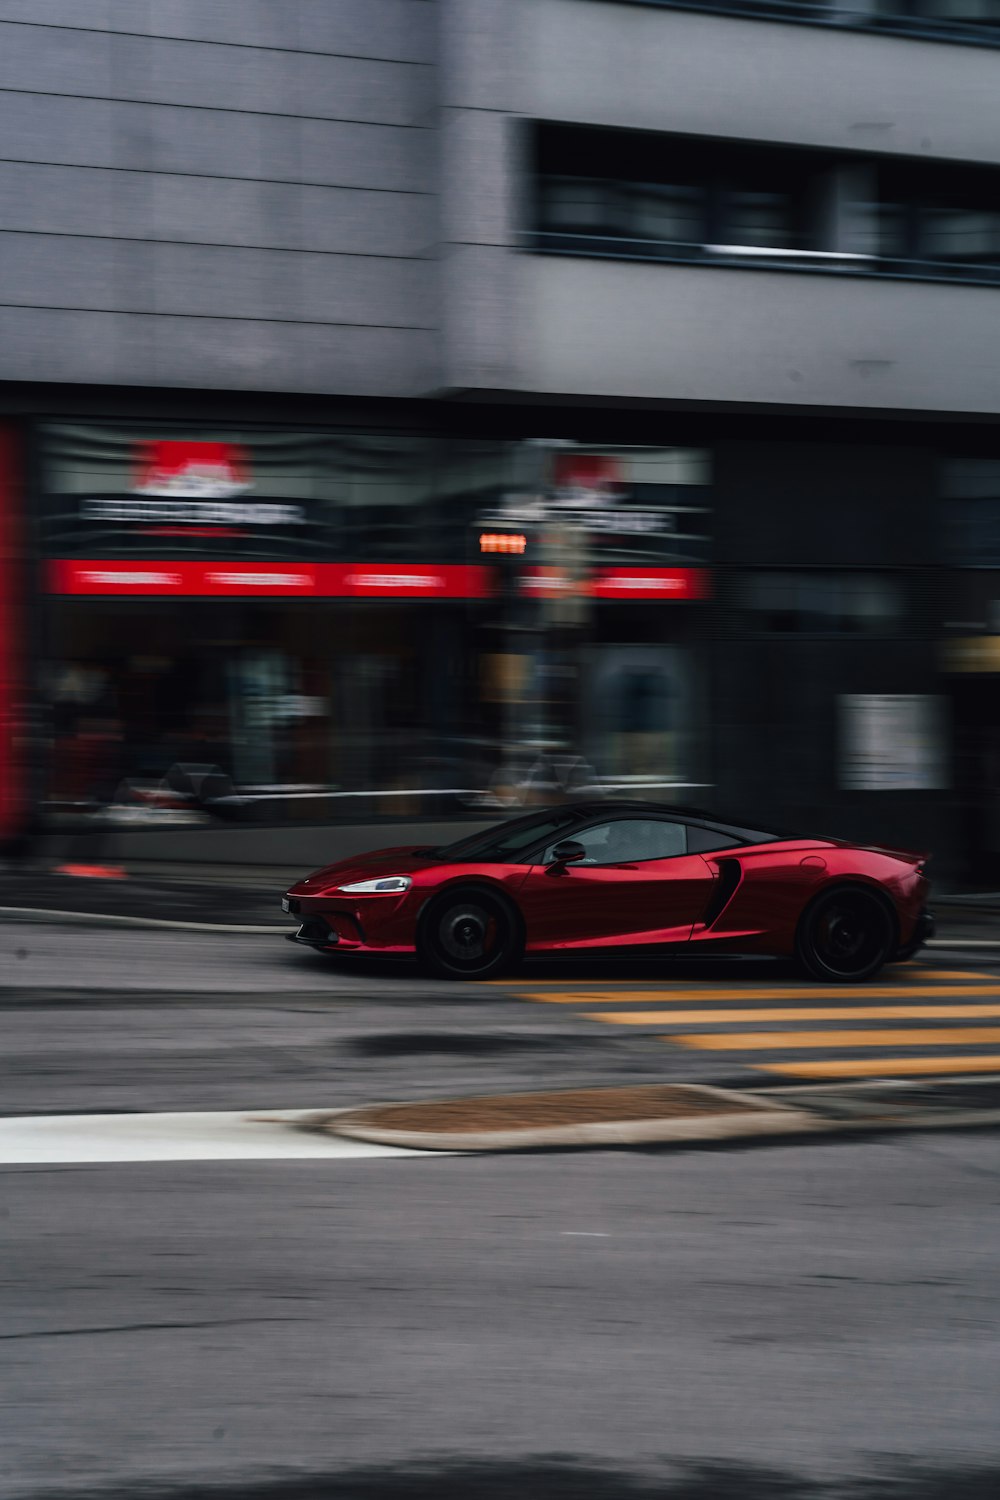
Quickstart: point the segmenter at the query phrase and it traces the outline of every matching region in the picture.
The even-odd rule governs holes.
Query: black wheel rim
[[[503,937],[502,924],[497,915],[487,904],[471,899],[457,902],[441,914],[435,925],[436,947],[449,966],[471,972],[486,967],[493,961],[502,947]]]
[[[859,893],[845,893],[831,898],[818,910],[813,933],[813,945],[817,958],[828,971],[847,977],[865,972],[873,965],[884,959],[888,945],[888,922],[881,906],[871,898]]]

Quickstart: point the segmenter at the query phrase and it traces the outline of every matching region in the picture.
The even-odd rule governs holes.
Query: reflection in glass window
[[[635,238],[696,244],[704,240],[704,190],[694,186],[648,183],[622,184],[624,213],[630,235]]]
[[[619,234],[626,232],[619,222],[620,214],[614,203],[614,185],[587,177],[561,176],[544,179],[541,185],[541,223],[543,228],[555,232],[567,232],[596,235]]]
[[[921,237],[923,254],[928,258],[950,261],[982,261],[992,263],[1000,262],[1000,212],[987,208],[970,208],[957,205],[933,204],[924,211]]]
[[[724,233],[728,244],[765,248],[801,248],[795,227],[792,199],[788,193],[757,191],[734,191],[729,196],[729,204]]]
[[[889,13],[908,14],[928,21],[950,23],[964,26],[985,27],[1000,25],[1000,0],[892,0],[884,7]]]
[[[783,570],[757,573],[745,580],[743,597],[751,628],[777,634],[799,633],[872,635],[893,632],[899,628],[904,612],[900,581],[890,575],[857,571]]]
[[[614,820],[571,835],[572,841],[581,844],[587,852],[583,860],[573,862],[580,865],[601,865],[630,864],[676,857],[686,853],[686,827],[682,824],[656,819],[633,819]],[[557,845],[553,844],[545,852],[543,863],[552,863]]]
[[[985,458],[948,459],[944,465],[941,490],[944,507],[943,517],[950,560],[961,566],[1000,567],[1000,458]]]

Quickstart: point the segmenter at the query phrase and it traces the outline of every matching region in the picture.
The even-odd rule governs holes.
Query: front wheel
[[[514,911],[504,899],[478,887],[445,892],[430,903],[422,919],[418,941],[418,955],[423,965],[437,975],[452,979],[484,979],[500,973],[514,965],[521,954],[520,924]]]
[[[797,957],[812,977],[830,982],[861,982],[874,976],[894,954],[896,943],[895,922],[884,900],[874,893],[857,888],[834,889],[816,899],[803,916],[796,942]]]

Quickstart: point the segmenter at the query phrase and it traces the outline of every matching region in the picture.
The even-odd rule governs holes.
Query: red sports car
[[[570,955],[576,952],[689,955],[714,952],[794,957],[814,978],[829,982],[862,981],[888,963],[909,958],[934,931],[927,905],[926,855],[856,845],[830,838],[795,838],[720,821],[709,814],[647,802],[603,802],[562,806],[506,822],[442,848],[397,847],[339,861],[292,885],[281,905],[302,923],[292,939],[321,951],[417,957],[426,968],[446,978],[488,978],[511,968],[524,956]]]

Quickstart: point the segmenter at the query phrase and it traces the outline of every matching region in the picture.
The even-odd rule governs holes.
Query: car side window
[[[733,836],[708,828],[695,825],[690,825],[687,830],[688,840],[688,853],[704,853],[721,850],[739,845],[740,840]]]
[[[636,863],[675,857],[687,853],[685,825],[658,819],[631,819],[614,820],[563,836],[582,845],[587,852],[583,860],[573,861],[573,865],[596,866]],[[559,840],[546,848],[542,862],[550,865]]]

